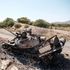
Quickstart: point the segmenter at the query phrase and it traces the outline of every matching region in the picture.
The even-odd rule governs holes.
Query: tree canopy
[[[22,18],[18,18],[17,21],[20,23],[26,24],[30,24],[31,23],[29,19],[26,17],[20,17]]]
[[[14,24],[15,23],[13,19],[11,18],[7,18],[3,21],[2,25],[3,23],[6,27],[10,26],[11,28]]]
[[[49,27],[49,23],[42,19],[40,19],[36,20],[33,24],[35,26],[42,27],[46,28]]]
[[[15,23],[13,19],[11,18],[7,18],[2,22],[0,22],[0,27],[12,27]]]

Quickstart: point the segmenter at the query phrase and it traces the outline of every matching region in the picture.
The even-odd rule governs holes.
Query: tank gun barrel
[[[7,28],[3,28],[6,30],[15,36],[16,36],[16,34],[12,32],[11,31],[6,29]]]

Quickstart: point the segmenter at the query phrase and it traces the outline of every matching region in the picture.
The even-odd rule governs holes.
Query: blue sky
[[[23,17],[27,17],[32,20],[40,19],[44,19],[49,22],[64,21],[70,20],[70,0],[0,0],[0,20],[2,20],[6,18],[6,17],[10,17],[16,20],[17,18],[25,16]]]

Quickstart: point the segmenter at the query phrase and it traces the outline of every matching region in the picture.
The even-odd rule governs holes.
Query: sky
[[[1,21],[8,17],[13,18],[15,20],[18,18],[23,17],[27,17],[32,20],[41,19],[43,19],[47,21],[48,22],[53,22],[62,21],[66,21],[70,20],[70,0],[0,0],[0,19]]]

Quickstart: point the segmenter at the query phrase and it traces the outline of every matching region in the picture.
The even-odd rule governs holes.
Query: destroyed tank
[[[14,34],[15,36],[16,37],[12,40],[2,44],[2,47],[5,49],[10,49],[8,48],[15,50],[15,49],[19,51],[20,49],[20,52],[23,51],[23,53],[27,55],[33,57],[31,58],[35,58],[40,59],[38,58],[44,59],[45,57],[51,59],[51,55],[52,57],[56,54],[57,55],[61,53],[63,47],[66,41],[65,39],[59,39],[57,36],[57,35],[52,36],[52,37],[48,39],[47,40],[45,36],[41,36],[36,34],[33,34],[31,29],[27,30],[25,30],[21,32],[16,32],[18,33]]]

